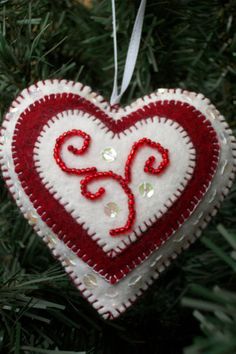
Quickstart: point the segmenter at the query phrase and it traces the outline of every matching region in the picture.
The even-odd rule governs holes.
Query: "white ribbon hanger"
[[[141,0],[141,1],[135,21],[133,29],[131,36],[127,54],[124,71],[120,92],[118,92],[118,67],[117,48],[117,44],[116,21],[115,0],[112,0],[112,10],[113,32],[114,56],[114,81],[112,94],[110,100],[110,105],[118,104],[122,96],[128,87],[132,77],[134,70],[137,58],[140,45],[141,36],[143,24],[145,10],[146,4],[146,0]]]

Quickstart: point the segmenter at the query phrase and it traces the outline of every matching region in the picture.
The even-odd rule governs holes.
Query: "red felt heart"
[[[44,222],[81,258],[113,284],[118,281],[149,256],[149,254],[162,245],[184,222],[188,218],[204,196],[212,180],[217,167],[219,155],[219,145],[216,133],[208,119],[191,104],[176,100],[154,100],[117,120],[113,120],[113,116],[119,108],[110,108],[110,114],[106,113],[100,107],[78,94],[68,93],[45,94],[44,98],[35,102],[24,110],[17,122],[12,143],[12,147],[15,169],[24,190]],[[77,110],[88,113],[102,122],[107,128],[115,134],[125,131],[139,122],[144,121],[148,118],[156,116],[163,117],[178,123],[186,131],[192,142],[196,151],[196,166],[189,182],[178,198],[165,214],[149,227],[138,240],[130,245],[122,252],[112,259],[89,237],[87,233],[52,195],[43,183],[35,167],[33,156],[33,149],[43,127],[55,116],[59,113],[68,110]],[[125,161],[128,156],[123,156]]]

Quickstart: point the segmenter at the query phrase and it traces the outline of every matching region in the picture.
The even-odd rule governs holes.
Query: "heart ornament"
[[[22,91],[12,104],[4,119],[1,132],[1,149],[0,153],[2,173],[7,185],[17,204],[40,237],[46,242],[53,255],[58,258],[76,286],[102,316],[111,319],[119,316],[147,289],[172,260],[198,238],[228,192],[233,180],[236,166],[236,143],[231,131],[224,119],[208,99],[201,94],[175,89],[160,89],[124,108],[112,106],[87,86],[66,80],[45,80]]]

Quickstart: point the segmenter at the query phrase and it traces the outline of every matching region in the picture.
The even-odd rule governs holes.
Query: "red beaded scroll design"
[[[87,150],[90,144],[91,139],[89,135],[82,131],[73,129],[73,130],[65,132],[58,138],[57,137],[56,143],[54,149],[54,157],[57,163],[62,170],[67,173],[71,174],[82,175],[88,173],[92,173],[97,171],[96,167],[87,168],[83,169],[68,168],[65,164],[61,157],[61,153],[60,153],[63,145],[68,139],[75,136],[82,137],[84,140],[82,147],[78,149],[71,145],[68,146],[68,150],[74,154],[76,155],[80,155],[84,154]]]
[[[109,171],[105,172],[98,172],[91,175],[86,176],[80,183],[81,183],[81,191],[82,195],[89,199],[93,200],[99,198],[105,193],[105,189],[101,187],[96,193],[92,193],[88,191],[87,190],[87,185],[92,181],[105,178],[111,178],[118,182],[121,186],[128,198],[128,205],[129,213],[128,218],[126,224],[122,227],[110,230],[110,232],[109,232],[111,236],[116,236],[122,234],[131,230],[135,219],[135,201],[134,196],[125,179],[121,176],[112,172],[113,171]]]
[[[166,168],[169,163],[169,159],[168,150],[163,148],[160,144],[153,141],[147,138],[143,138],[136,142],[134,143],[132,147],[131,151],[127,159],[125,167],[125,179],[127,183],[131,182],[131,167],[134,159],[137,152],[140,148],[141,147],[146,145],[156,149],[162,156],[162,160],[156,169],[153,166],[155,162],[156,158],[154,156],[150,156],[146,162],[145,161],[144,172],[156,175],[161,173]]]
[[[83,138],[83,146],[79,149],[71,145],[70,144],[67,148],[70,152],[76,155],[83,155],[89,148],[91,137],[87,134],[80,130],[73,129],[64,133],[57,138],[54,150],[54,158],[59,167],[65,172],[69,174],[82,175],[88,175],[80,181],[81,189],[81,193],[86,199],[95,200],[101,198],[106,191],[103,187],[99,188],[97,192],[91,193],[88,189],[88,184],[93,181],[106,178],[110,178],[118,182],[127,196],[129,214],[126,223],[123,227],[116,228],[109,231],[111,236],[115,236],[126,233],[132,230],[132,227],[134,223],[136,214],[135,207],[135,199],[133,193],[128,185],[131,181],[131,167],[138,150],[144,146],[148,146],[157,150],[162,155],[162,160],[156,168],[152,167],[157,159],[153,156],[149,157],[144,166],[144,171],[147,173],[157,175],[163,172],[169,164],[169,155],[168,150],[163,148],[160,144],[147,138],[143,138],[134,143],[126,161],[125,168],[125,178],[111,171],[98,172],[96,167],[83,168],[79,169],[67,167],[61,156],[61,151],[64,144],[68,139],[75,136]]]

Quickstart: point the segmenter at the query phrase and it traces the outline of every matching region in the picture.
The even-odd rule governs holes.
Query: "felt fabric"
[[[151,225],[156,222],[178,198],[192,176],[195,165],[195,151],[190,139],[181,126],[171,120],[156,117],[136,124],[137,129],[134,129],[127,134],[113,135],[107,132],[99,125],[100,121],[94,121],[94,117],[78,111],[66,111],[51,119],[44,127],[35,145],[34,154],[36,169],[45,186],[73,217],[86,230],[88,235],[100,245],[106,253],[115,256],[133,242]],[[156,164],[160,163],[160,153],[149,147],[143,147],[138,152],[131,169],[131,181],[129,185],[134,194],[136,217],[132,232],[119,235],[118,237],[111,237],[109,231],[115,227],[124,225],[128,216],[128,210],[127,197],[118,183],[110,179],[95,181],[88,189],[96,192],[100,187],[104,187],[106,191],[103,197],[95,202],[87,199],[81,194],[80,182],[85,176],[70,175],[62,171],[54,159],[53,155],[56,139],[64,133],[73,129],[85,131],[91,137],[91,144],[85,154],[79,156],[72,153],[66,148],[70,145],[81,147],[83,139],[74,137],[67,140],[61,152],[64,161],[68,167],[85,168],[96,166],[99,171],[106,171],[111,170],[117,174],[124,176],[126,158],[134,143],[145,137],[158,142],[169,151],[170,162],[166,170],[159,175],[152,175],[144,172],[145,163],[152,154],[157,158]],[[138,191],[141,183],[150,183],[153,187],[154,193],[151,198],[144,198]],[[115,202],[120,210],[116,218],[111,218],[105,214],[104,209],[109,202]],[[117,157],[112,163],[103,159],[102,152],[108,147],[112,147],[117,152]]]
[[[198,237],[211,218],[216,212],[232,184],[235,172],[236,143],[231,131],[224,119],[212,104],[203,95],[180,90],[159,89],[157,92],[138,100],[124,108],[110,107],[106,101],[88,88],[79,83],[54,80],[47,80],[36,84],[23,91],[12,104],[4,120],[0,140],[0,156],[2,172],[9,189],[25,216],[38,234],[47,244],[54,256],[58,258],[77,287],[100,314],[105,318],[115,318],[125,311],[148,287],[171,262]],[[140,232],[140,237],[118,254],[113,254],[113,258],[104,251],[78,223],[50,192],[43,183],[39,174],[37,156],[38,147],[42,141],[45,124],[50,126],[52,118],[61,113],[76,110],[94,117],[94,122],[101,121],[100,127],[110,139],[115,134],[127,136],[137,129],[142,130],[146,123],[150,124],[152,117],[157,117],[181,126],[193,145],[194,150],[193,171],[181,195],[155,223]]]
[[[26,109],[19,119],[16,127],[12,149],[15,161],[15,168],[21,182],[34,206],[51,229],[80,256],[111,282],[116,282],[124,276],[152,252],[161,245],[178,229],[189,216],[199,202],[206,191],[214,175],[219,157],[219,146],[216,134],[209,121],[191,105],[173,101],[163,101],[150,104],[113,123],[112,118],[100,111],[94,104],[77,95],[68,94],[46,95],[44,99],[37,101]],[[191,179],[179,198],[155,223],[148,228],[138,242],[132,244],[123,252],[115,257],[111,263],[109,258],[97,244],[89,237],[87,233],[52,195],[45,187],[35,167],[33,156],[34,145],[44,125],[56,114],[69,109],[76,109],[88,113],[101,121],[108,129],[117,134],[131,127],[138,122],[154,116],[164,117],[180,124],[187,133],[193,143],[196,153],[196,166]],[[26,131],[31,133],[26,135]]]

